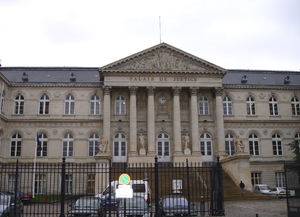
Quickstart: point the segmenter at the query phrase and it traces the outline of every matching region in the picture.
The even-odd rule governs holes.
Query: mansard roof
[[[39,84],[48,83],[46,84],[53,83],[83,83],[87,84],[100,83],[100,78],[98,68],[71,67],[0,67],[0,72],[10,83],[15,84],[21,83],[24,84],[34,84],[38,83]]]
[[[224,87],[225,86],[242,86],[246,87],[253,86],[268,86],[270,87],[274,86],[295,87],[300,87],[300,72],[294,71],[282,71],[260,70],[228,70],[226,76],[225,75],[222,81]]]
[[[145,73],[149,74],[154,73],[168,73],[177,74],[181,73],[188,74],[217,74],[223,77],[226,73],[226,69],[220,67],[216,65],[181,50],[170,45],[165,43],[161,43],[157,45],[132,55],[107,65],[100,68],[100,72],[102,72],[105,74],[110,74],[120,73],[124,74],[129,73]]]

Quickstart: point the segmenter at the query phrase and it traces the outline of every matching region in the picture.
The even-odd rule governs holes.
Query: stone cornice
[[[100,72],[102,73],[106,76],[118,75],[122,74],[123,75],[141,74],[145,75],[145,74],[149,75],[150,74],[182,74],[201,75],[216,75],[221,78],[225,75],[224,74],[223,72],[215,71],[207,71],[203,72],[195,71],[191,71],[173,70],[165,70],[161,71],[155,70],[104,70]]]
[[[252,85],[246,86],[242,85],[244,86],[234,85],[224,85],[222,86],[226,89],[269,89],[267,90],[272,89],[289,90],[300,90],[300,86],[256,86]]]
[[[45,84],[46,83],[38,84],[34,84],[22,83],[18,84],[14,83],[15,84],[10,84],[10,87],[61,87],[66,87],[71,88],[69,87],[76,88],[82,88],[97,87],[101,87],[104,85],[102,84],[90,84],[92,83],[87,84],[69,83],[71,84],[61,83],[63,84],[58,83],[52,84],[51,83]]]

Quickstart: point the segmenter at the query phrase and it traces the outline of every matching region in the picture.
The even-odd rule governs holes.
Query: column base
[[[128,155],[131,156],[137,156],[138,154],[138,152],[136,151],[130,151]]]

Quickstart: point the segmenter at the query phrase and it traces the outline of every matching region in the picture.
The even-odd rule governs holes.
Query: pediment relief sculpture
[[[161,71],[196,72],[200,73],[211,72],[226,73],[226,70],[213,64],[192,55],[180,50],[165,43],[163,43],[138,53],[125,58],[103,67],[101,70],[106,71],[106,70],[111,71]]]

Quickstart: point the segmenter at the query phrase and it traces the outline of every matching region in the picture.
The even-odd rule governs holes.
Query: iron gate
[[[297,173],[297,172],[289,170],[289,165],[287,164],[286,163],[284,168],[285,170],[285,176],[287,197],[287,201],[288,217],[299,217],[300,215],[300,191],[299,187],[300,179],[300,175],[299,177],[300,172]],[[291,194],[292,192],[292,196]]]
[[[94,196],[99,193],[113,180],[118,180],[119,176],[125,173],[129,175],[132,180],[142,180],[146,178],[149,183],[151,191],[150,197],[152,206],[153,215],[159,216],[159,208],[158,201],[161,196],[178,194],[184,196],[195,209],[199,216],[217,215],[219,216],[224,215],[221,164],[219,160],[207,166],[188,162],[177,164],[160,164],[155,157],[154,163],[144,164],[124,164],[114,165],[103,163],[72,163],[66,162],[64,158],[62,163],[1,163],[0,191],[3,193],[8,191],[21,192],[31,197],[29,201],[24,200],[23,216],[68,216],[68,211],[78,198],[85,196]]]

